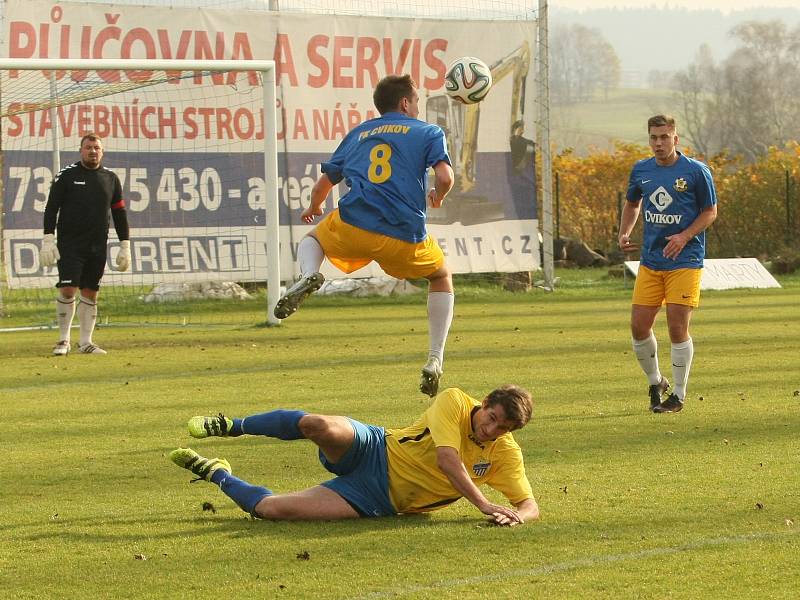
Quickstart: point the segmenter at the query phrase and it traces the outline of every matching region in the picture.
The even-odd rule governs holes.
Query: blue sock
[[[253,415],[240,420],[235,418],[232,432],[237,431],[251,435],[261,435],[286,440],[304,439],[304,435],[300,431],[298,425],[301,418],[308,413],[298,410],[275,410],[269,412]]]
[[[236,477],[222,469],[218,469],[212,475],[210,480],[214,483],[244,511],[252,515],[258,503],[264,498],[273,495],[272,491],[266,488],[250,484]]]

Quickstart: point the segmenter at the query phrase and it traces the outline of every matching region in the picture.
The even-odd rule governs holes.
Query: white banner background
[[[721,290],[743,288],[780,288],[780,284],[756,258],[732,258],[728,259],[703,259],[703,271],[701,275],[701,290]],[[639,261],[626,261],[625,266],[635,277],[638,273]]]

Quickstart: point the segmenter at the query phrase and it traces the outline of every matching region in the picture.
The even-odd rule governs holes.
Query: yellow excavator
[[[465,105],[444,94],[436,94],[426,100],[426,121],[439,125],[445,132],[455,175],[455,185],[442,208],[429,210],[429,222],[436,223],[467,222],[482,222],[503,219],[503,199],[488,198],[476,191],[476,169],[475,160],[481,107],[481,103]],[[490,65],[494,85],[509,75],[513,76],[509,125],[521,119],[524,109],[525,82],[530,66],[531,53],[529,43],[525,42],[517,49]],[[483,214],[471,214],[477,211]]]

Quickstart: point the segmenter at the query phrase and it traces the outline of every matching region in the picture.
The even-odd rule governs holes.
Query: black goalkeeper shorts
[[[58,262],[59,281],[56,285],[57,288],[66,287],[75,287],[97,291],[106,266],[106,256],[105,251],[101,254],[87,250],[83,250],[67,247],[58,247],[61,256]]]

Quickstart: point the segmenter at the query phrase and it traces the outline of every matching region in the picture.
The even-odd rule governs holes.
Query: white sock
[[[299,243],[297,252],[300,269],[303,276],[318,272],[324,259],[324,252],[320,244],[314,237],[307,235]]]
[[[454,294],[450,292],[429,292],[427,304],[429,327],[429,338],[430,342],[429,351],[429,357],[433,356],[439,359],[440,365],[443,365],[443,356],[445,343],[453,317],[454,299]]]
[[[660,383],[661,379],[661,375],[658,364],[657,345],[657,340],[651,331],[650,337],[640,340],[632,339],[632,345],[634,353],[643,371],[647,376],[650,385],[656,385]]]
[[[97,315],[97,306],[96,302],[81,296],[77,311],[80,324],[80,338],[79,345],[83,346],[92,343],[92,335],[95,327]]]
[[[686,391],[693,355],[693,342],[690,337],[687,341],[676,344],[672,344],[671,349],[672,371],[674,380],[673,385],[673,392],[677,397],[683,401],[686,396]]]
[[[66,298],[59,294],[56,300],[57,324],[58,324],[60,337],[59,341],[64,340],[70,341],[70,331],[76,310],[75,302],[75,298]]]

